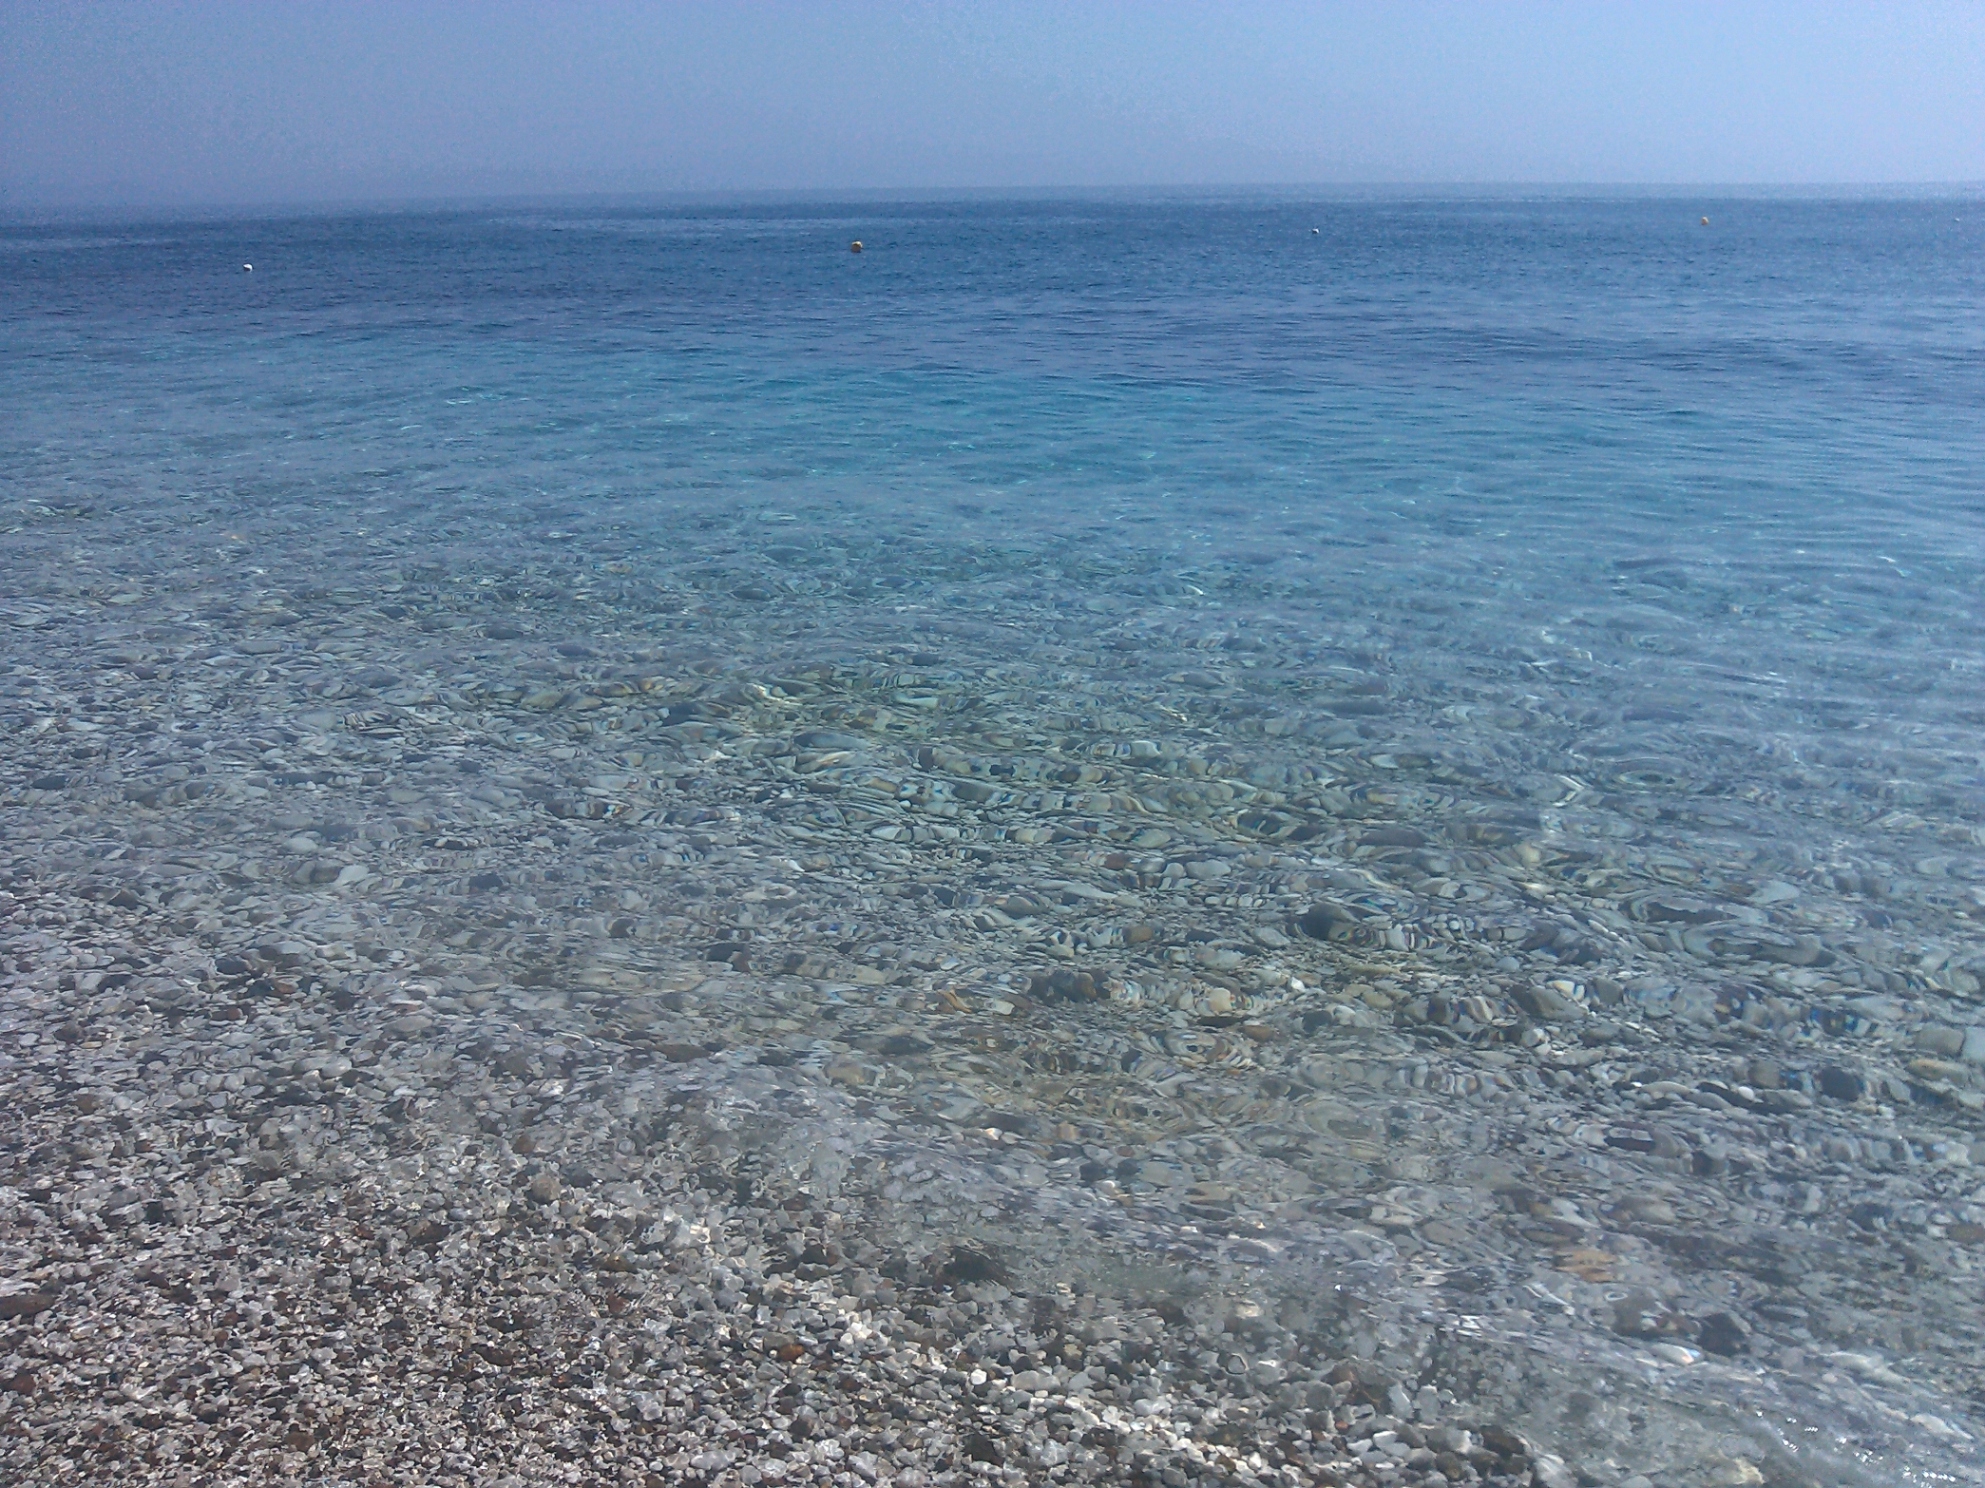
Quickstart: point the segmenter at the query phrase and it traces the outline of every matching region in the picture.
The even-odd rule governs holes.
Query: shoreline
[[[10,1103],[36,1090],[66,1092],[9,1133],[27,1180],[0,1201],[11,1276],[35,1287],[7,1293],[0,1457],[37,1481],[246,1482],[838,1482],[1085,1481],[1396,1482],[1362,1472],[1349,1446],[1462,1483],[1574,1482],[1514,1433],[1469,1419],[1466,1404],[1370,1360],[1319,1357],[1253,1302],[1228,1298],[1225,1323],[1188,1291],[1139,1303],[1011,1276],[998,1247],[886,1253],[861,1222],[860,1203],[812,1194],[750,1150],[713,1162],[707,1130],[679,1141],[691,1118],[531,1123],[506,1141],[463,1120],[491,1089],[542,1072],[549,1047],[578,1053],[589,1100],[666,1112],[637,1051],[513,1032],[480,1078],[393,1086],[343,1083],[340,1053],[286,1058],[299,1047],[419,1061],[408,1036],[473,1048],[476,1028],[412,1030],[390,1007],[340,1011],[283,976],[171,977],[205,960],[183,944],[152,976],[37,1010],[66,1020],[3,1076]],[[176,1041],[210,1039],[241,1053],[268,1079],[242,1120],[204,1116],[205,1101],[173,1092]],[[13,925],[50,907],[18,886],[0,905]],[[536,1162],[537,1137],[564,1127],[564,1165]],[[119,945],[143,940],[129,914],[98,914]]]

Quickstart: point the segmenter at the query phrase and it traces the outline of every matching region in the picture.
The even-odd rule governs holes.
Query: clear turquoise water
[[[1729,867],[1799,885],[1830,948],[1881,940],[1844,987],[1961,1010],[1985,900],[1985,213],[1972,200],[1587,199],[756,202],[242,220],[16,223],[0,228],[0,467],[14,524],[0,607],[52,623],[127,585],[133,626],[221,589],[244,595],[310,585],[498,586],[548,634],[639,627],[737,668],[798,654],[853,659],[922,644],[960,667],[1026,667],[1073,699],[1118,686],[1162,698],[1172,676],[1211,663],[1260,669],[1276,695],[1193,715],[1217,749],[1336,675],[1378,678],[1385,708],[1339,707],[1333,749],[1419,751],[1501,802],[1531,802],[1547,835],[1615,845],[1648,873],[1701,890]],[[1935,1201],[1954,1212],[1978,1196],[1952,1178]],[[42,519],[86,509],[81,529]]]
[[[446,525],[502,520],[524,542],[545,522],[590,544],[682,507],[861,508],[945,536],[1044,532],[1258,566],[1261,603],[1292,624],[1329,627],[1365,598],[1482,608],[1479,626],[1398,616],[1416,650],[1527,636],[1541,666],[1594,668],[1586,681],[1736,702],[1716,663],[1737,655],[1784,680],[1786,723],[1830,707],[1869,709],[1856,732],[1958,727],[1978,657],[1981,221],[1951,201],[1544,201],[932,203],[11,227],[4,240],[6,463],[19,500],[88,490],[136,516],[158,501],[268,521],[380,502],[417,542],[442,541]]]
[[[1109,600],[1112,587],[1190,584],[1219,598],[1203,629],[1249,627],[1291,664],[1351,643],[1383,656],[1397,686],[1436,695],[1489,666],[1497,685],[1474,702],[1617,711],[1563,727],[1530,764],[1574,775],[1606,755],[1685,755],[1687,776],[1716,778],[1719,808],[1799,854],[1888,861],[1877,805],[1933,800],[1959,824],[1980,819],[1985,369],[1985,217],[1964,200],[1542,200],[1206,200],[806,204],[9,227],[0,242],[5,466],[14,502],[90,503],[99,562],[145,567],[174,561],[155,535],[199,521],[261,531],[282,550],[369,522],[407,562],[627,562],[686,521],[709,522],[711,573],[781,573],[865,621],[893,604],[952,602],[931,555],[1001,545],[1020,608]],[[783,542],[856,541],[832,574],[762,556],[763,516],[780,517]],[[1455,746],[1507,747],[1465,726]],[[1084,560],[1131,579],[1075,575]]]

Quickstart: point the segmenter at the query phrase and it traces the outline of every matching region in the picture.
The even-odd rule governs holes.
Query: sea
[[[828,1194],[886,1250],[971,1236],[987,1276],[1171,1299],[1184,1329],[1279,1315],[1278,1350],[1358,1355],[1494,1408],[1612,1484],[1649,1462],[1696,1482],[1965,1483],[1985,1470],[1985,203],[1977,194],[1284,192],[496,202],[449,208],[0,221],[0,650],[20,724],[0,755],[14,867],[80,885],[105,855],[157,867],[149,893],[222,957],[277,940],[321,967],[352,1017],[496,1020],[645,1055],[706,1118],[714,1161]],[[31,732],[30,683],[85,731]]]

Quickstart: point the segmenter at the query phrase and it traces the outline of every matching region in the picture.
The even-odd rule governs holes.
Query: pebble
[[[1559,1022],[1582,1016],[1585,1011],[1572,998],[1548,986],[1525,986],[1514,987],[1509,994],[1512,1002],[1530,1016],[1542,1022]]]

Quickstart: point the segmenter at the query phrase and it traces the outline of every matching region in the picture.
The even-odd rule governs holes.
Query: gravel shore
[[[0,903],[16,946],[59,924],[70,951],[119,950],[92,988],[9,999],[8,1176],[0,1218],[11,1288],[0,1303],[1,1459],[18,1482],[661,1483],[1059,1481],[1422,1483],[1573,1482],[1556,1460],[1469,1414],[1452,1394],[1361,1359],[1321,1360],[1256,1305],[1209,1316],[1207,1298],[1139,1305],[1080,1284],[1023,1285],[992,1246],[887,1251],[872,1240],[861,1202],[778,1181],[764,1155],[711,1140],[726,1124],[709,1095],[643,1051],[499,1030],[499,1022],[354,1007],[281,953],[214,958],[116,905],[80,917],[19,881]],[[216,1100],[187,1071],[226,1069]]]

